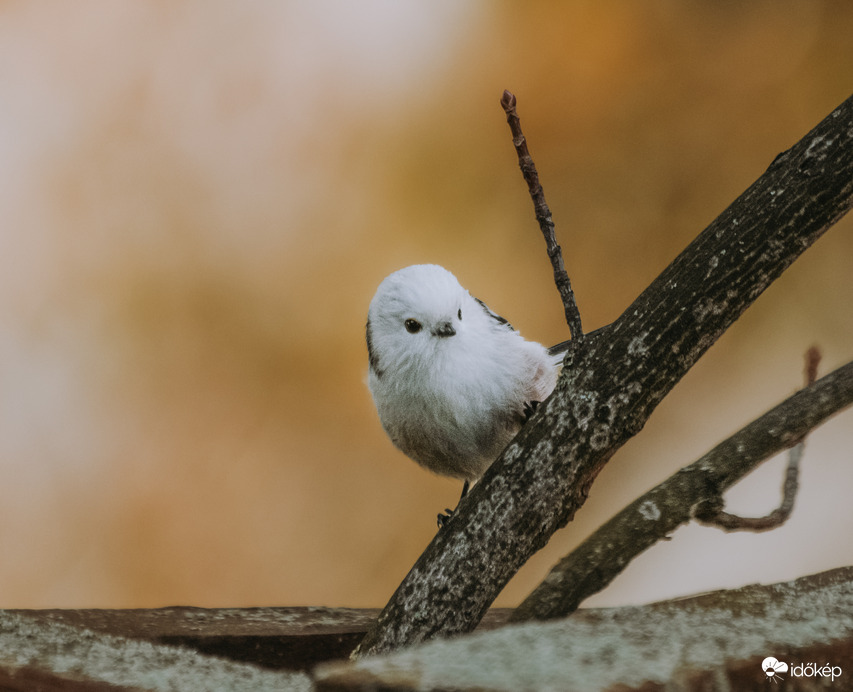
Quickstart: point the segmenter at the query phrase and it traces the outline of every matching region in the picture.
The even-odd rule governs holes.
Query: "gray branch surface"
[[[549,575],[519,606],[511,615],[511,621],[543,620],[564,617],[575,611],[583,600],[606,587],[626,566],[631,560],[693,518],[702,505],[720,500],[723,492],[771,456],[798,442],[805,434],[841,409],[853,403],[853,361],[800,391],[745,427],[701,457],[634,501],[606,523],[554,567]]]
[[[853,660],[853,568],[846,567],[780,584],[750,586],[642,606],[583,610],[571,618],[545,622],[529,622],[451,640],[431,641],[408,649],[353,662],[325,664],[314,671],[318,692],[367,691],[421,692],[428,690],[484,691],[557,690],[564,692],[717,692],[783,690],[849,690]],[[780,686],[768,680],[761,662],[770,655],[791,665]]]
[[[0,690],[8,692],[27,692],[43,690],[54,692],[173,692],[177,690],[227,690],[231,692],[310,692],[314,689],[311,681],[305,673],[276,672],[206,656],[190,649],[163,645],[102,633],[57,621],[55,617],[32,617],[16,612],[0,610]],[[67,611],[72,619],[75,611]]]
[[[404,579],[354,654],[358,656],[388,651],[436,637],[470,632],[517,570],[576,514],[601,468],[628,439],[639,432],[657,405],[702,355],[791,263],[849,210],[853,196],[853,100],[851,96],[789,150],[776,157],[769,169],[702,232],[656,279],[614,323],[575,342],[566,355],[563,372],[553,395],[544,403],[459,506],[451,521],[439,532]]]

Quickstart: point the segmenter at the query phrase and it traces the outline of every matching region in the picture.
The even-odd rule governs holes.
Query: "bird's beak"
[[[457,333],[450,322],[443,322],[436,326],[436,327],[432,332],[433,335],[439,337],[448,337],[453,336]]]

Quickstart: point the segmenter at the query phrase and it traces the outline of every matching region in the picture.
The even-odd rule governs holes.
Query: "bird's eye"
[[[462,316],[461,307],[458,311],[458,318],[461,322],[462,319]]]
[[[416,333],[420,331],[422,327],[421,323],[416,320],[410,318],[405,320],[404,324],[407,331],[412,334]]]

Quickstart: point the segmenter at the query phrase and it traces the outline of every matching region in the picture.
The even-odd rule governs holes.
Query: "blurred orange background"
[[[850,94],[853,83],[853,4],[843,1],[798,3],[624,2],[238,2],[122,3],[85,1],[72,3],[3,3],[0,14],[0,607],[96,607],[300,605],[382,606],[435,533],[434,514],[457,501],[459,483],[430,475],[397,452],[383,435],[366,388],[363,334],[367,305],[382,277],[408,263],[439,262],[529,338],[551,344],[567,337],[562,310],[498,98],[512,89],[551,208],[587,331],[612,322],[667,263],[770,164]],[[853,218],[846,218],[804,255],[709,352],[602,473],[579,516],[519,573],[497,604],[517,604],[557,560],[622,506],[790,394],[802,383],[803,352],[814,343],[824,351],[823,374],[853,358]],[[639,558],[591,605],[639,602],[759,581],[778,581],[853,562],[853,413],[846,411],[809,437],[794,516],[774,533],[729,535],[692,525]],[[784,458],[769,462],[730,493],[730,510],[761,515],[778,504]]]

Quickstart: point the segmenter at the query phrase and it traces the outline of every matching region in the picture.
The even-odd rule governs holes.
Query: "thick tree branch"
[[[601,468],[627,440],[641,430],[652,411],[710,346],[791,263],[849,210],[853,196],[853,96],[788,151],[777,157],[768,170],[707,228],[657,278],[613,324],[571,345],[555,393],[544,403],[459,506],[450,522],[438,533],[401,584],[357,650],[356,655],[386,651],[434,637],[469,632],[520,566],[576,514]]]
[[[501,104],[507,115],[507,121],[510,127],[520,167],[534,205],[535,215],[546,242],[547,253],[552,265],[555,283],[560,294],[572,339],[579,340],[583,337],[581,318],[572,289],[570,280],[565,268],[560,247],[556,240],[554,223],[541,186],[536,168],[528,149],[526,138],[522,131],[520,121],[516,111],[516,97],[506,89],[501,97]]]
[[[511,620],[520,621],[563,617],[573,612],[583,600],[606,587],[634,558],[690,520],[709,502],[718,503],[724,492],[764,461],[793,444],[800,449],[803,436],[842,409],[853,404],[853,361],[795,394],[633,502],[606,523],[554,567],[549,575],[513,612]]]

